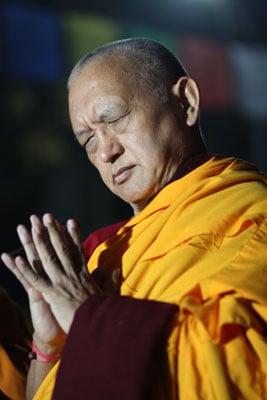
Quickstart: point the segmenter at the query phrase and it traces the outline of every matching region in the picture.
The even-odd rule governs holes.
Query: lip
[[[118,169],[115,174],[112,175],[113,181],[113,182],[117,184],[121,184],[125,182],[129,177],[131,173],[133,166],[128,166],[130,167],[123,167]]]

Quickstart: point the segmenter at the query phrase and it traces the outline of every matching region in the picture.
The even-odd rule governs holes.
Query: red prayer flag
[[[221,43],[216,41],[193,37],[184,37],[181,42],[182,56],[182,60],[190,75],[197,83],[200,89],[201,103],[202,107],[208,109],[225,109],[231,106],[233,97],[232,92],[232,84],[230,62],[226,48]]]

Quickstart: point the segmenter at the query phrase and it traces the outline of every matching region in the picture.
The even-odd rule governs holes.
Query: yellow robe
[[[214,157],[182,178],[167,185],[140,214],[134,217],[112,237],[97,247],[87,265],[91,273],[99,264],[109,267],[121,267],[123,280],[121,287],[121,295],[178,304],[180,311],[169,338],[167,351],[172,380],[171,394],[173,399],[190,400],[267,399],[267,343],[266,332],[267,310],[267,190],[266,179],[247,164],[237,160]],[[53,371],[46,379],[51,384],[55,378]],[[35,400],[51,398],[35,396]]]

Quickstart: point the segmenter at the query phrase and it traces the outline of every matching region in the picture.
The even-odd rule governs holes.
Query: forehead
[[[78,85],[82,85],[93,87],[98,86],[102,88],[108,87],[110,91],[111,88],[115,89],[120,90],[122,86],[127,86],[127,88],[134,85],[134,73],[129,73],[125,65],[121,61],[114,57],[110,58],[103,58],[94,60],[90,60],[87,64],[83,66],[76,72],[75,72],[71,82],[70,88],[70,92]]]
[[[146,90],[139,84],[131,79],[129,75],[122,70],[119,64],[114,60],[108,60],[100,61],[91,61],[73,76],[70,86],[69,93],[69,104],[71,119],[75,118],[86,110],[89,111],[93,118],[102,113],[108,109],[125,108],[135,101],[142,102],[148,95]]]
[[[132,93],[134,85],[133,86],[128,78],[121,73],[120,67],[110,62],[91,61],[79,71],[75,73],[71,81],[69,92],[69,98],[71,102],[76,97],[80,98],[84,96],[102,96],[102,94],[109,95],[114,95],[116,96],[127,92]]]

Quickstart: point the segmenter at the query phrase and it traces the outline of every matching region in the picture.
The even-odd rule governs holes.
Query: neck
[[[172,177],[166,184],[164,187],[170,183],[176,180],[181,178],[209,160],[212,156],[209,152],[208,154],[205,147],[204,147],[203,151],[198,151],[200,152],[187,157],[179,166],[178,168]],[[136,215],[140,213],[153,199],[157,194],[158,192],[145,201],[141,202],[140,203],[131,205],[134,215]]]

